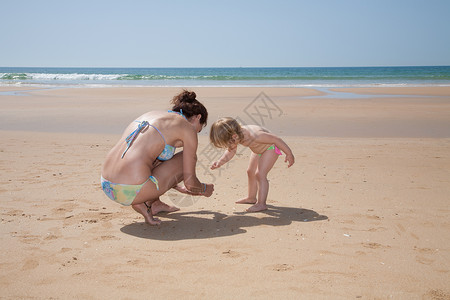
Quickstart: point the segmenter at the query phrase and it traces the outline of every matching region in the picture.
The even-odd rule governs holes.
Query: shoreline
[[[0,89],[4,88],[9,89],[33,88],[42,89],[55,89],[84,88],[88,89],[103,88],[107,89],[108,88],[258,88],[262,89],[267,88],[278,88],[311,89],[361,89],[396,88],[400,89],[409,88],[450,88],[450,83],[431,83],[427,84],[405,83],[398,84],[394,83],[390,84],[380,84],[376,83],[370,84],[353,84],[349,83],[333,84],[256,84],[223,84],[219,85],[209,84],[200,84],[196,85],[188,82],[184,82],[179,84],[125,84],[89,83],[76,83],[72,84],[62,83],[0,83]]]
[[[450,86],[450,66],[393,66],[381,67],[374,66],[370,67],[233,67],[223,68],[219,67],[191,68],[113,68],[76,67],[72,68],[58,67],[52,68],[34,67],[10,68],[0,67],[0,83],[32,83],[55,85],[76,85],[85,86],[89,85],[132,86],[136,87],[147,86],[180,87],[245,87],[249,86],[262,88],[275,87],[331,88],[336,87],[359,87],[368,86],[373,87],[429,85],[433,86]]]

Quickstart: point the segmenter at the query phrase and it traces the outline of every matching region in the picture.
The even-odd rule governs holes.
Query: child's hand
[[[219,168],[220,166],[218,161],[217,161],[213,163],[210,168],[212,170]]]
[[[294,164],[295,160],[294,156],[291,154],[286,154],[285,161],[286,162],[288,162],[288,168],[290,167]]]

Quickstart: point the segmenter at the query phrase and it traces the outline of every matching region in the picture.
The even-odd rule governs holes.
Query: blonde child
[[[211,126],[210,137],[211,142],[214,146],[227,149],[223,155],[211,165],[212,170],[220,167],[232,159],[236,153],[238,144],[248,147],[252,150],[247,171],[248,179],[248,196],[236,202],[243,204],[254,204],[246,210],[252,212],[262,211],[267,209],[266,203],[269,187],[267,175],[272,168],[282,151],[286,154],[285,162],[288,162],[288,167],[292,166],[295,160],[292,152],[288,145],[279,137],[271,133],[266,129],[257,125],[250,125],[242,126],[234,118],[226,117],[218,120]]]

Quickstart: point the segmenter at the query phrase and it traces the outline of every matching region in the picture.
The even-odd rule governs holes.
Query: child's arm
[[[211,169],[213,170],[220,167],[232,159],[236,153],[237,149],[237,147],[233,147],[235,148],[227,149],[221,157],[211,165]]]
[[[256,142],[269,144],[273,144],[279,148],[280,150],[286,154],[285,162],[288,162],[288,167],[292,166],[294,164],[295,160],[294,156],[291,149],[290,148],[281,138],[271,133],[264,132],[260,132],[257,136],[255,140]]]

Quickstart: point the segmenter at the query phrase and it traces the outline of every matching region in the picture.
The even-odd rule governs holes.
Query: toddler
[[[210,136],[211,142],[214,146],[227,149],[223,155],[210,166],[212,170],[220,167],[232,159],[236,153],[238,144],[248,147],[252,151],[247,171],[248,177],[248,196],[236,202],[243,204],[254,204],[246,210],[249,212],[255,212],[262,211],[267,209],[266,201],[268,196],[269,184],[267,177],[268,172],[271,170],[277,159],[284,152],[286,156],[284,161],[288,163],[288,167],[292,166],[295,160],[292,152],[288,145],[279,137],[271,133],[266,129],[257,125],[250,125],[242,126],[233,118],[228,117],[217,120],[211,127]]]

